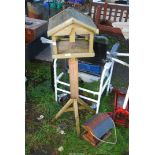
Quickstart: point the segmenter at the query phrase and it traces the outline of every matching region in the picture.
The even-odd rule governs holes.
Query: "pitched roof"
[[[62,11],[56,15],[50,18],[49,20],[48,31],[53,31],[56,27],[61,25],[61,28],[72,23],[77,23],[82,25],[95,32],[96,34],[98,31],[98,30],[96,26],[93,22],[91,18],[90,17],[83,14],[76,10],[76,9],[70,7]]]

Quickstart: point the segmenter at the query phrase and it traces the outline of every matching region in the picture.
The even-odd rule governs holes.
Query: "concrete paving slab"
[[[42,51],[36,56],[35,57],[36,60],[47,61],[48,62],[52,62],[53,61],[52,56],[52,47],[51,49],[50,45]]]

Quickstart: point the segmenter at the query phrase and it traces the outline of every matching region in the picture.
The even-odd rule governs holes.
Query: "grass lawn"
[[[50,66],[48,63],[30,62],[26,64],[26,76],[28,80],[28,83],[26,91],[26,109],[25,118],[26,126],[25,124],[26,130],[26,155],[74,155],[128,155],[128,151],[129,147],[128,145],[129,137],[129,129],[117,126],[117,137],[118,141],[116,145],[104,144],[103,143],[95,147],[91,145],[81,137],[77,137],[75,127],[75,123],[74,116],[72,112],[63,114],[57,121],[51,123],[51,120],[54,116],[60,109],[63,106],[57,103],[56,104],[54,97],[54,93],[51,88],[50,71]],[[114,94],[110,93],[109,96],[102,97],[100,107],[100,112],[106,112],[113,111],[113,104]],[[80,123],[83,124],[87,119],[92,117],[92,114],[85,110],[80,111]],[[65,134],[60,134],[58,131],[59,128],[64,130]],[[112,82],[118,86],[123,84],[118,82],[118,80]],[[37,118],[41,115],[45,116],[42,120],[38,121]],[[58,148],[63,145],[63,151],[59,153]],[[97,83],[93,84],[88,86],[91,87],[97,88]],[[126,83],[122,86],[126,87],[127,85]],[[81,133],[84,131],[81,127]]]

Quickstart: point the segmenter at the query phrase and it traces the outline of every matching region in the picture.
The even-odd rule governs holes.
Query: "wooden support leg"
[[[77,134],[79,137],[80,133],[80,128],[79,117],[78,108],[77,99],[74,99],[74,105],[73,103],[74,109],[74,113],[75,115],[76,125]]]
[[[53,120],[54,120],[61,116],[69,106],[73,103],[73,99],[70,99],[59,112],[58,112]]]
[[[78,99],[78,103],[79,103],[87,109],[93,113],[95,113],[95,111],[88,106],[84,101],[79,98]]]
[[[70,79],[70,84],[71,98],[64,106],[56,115],[54,119],[52,120],[54,120],[61,116],[64,112],[73,111],[74,111],[75,118],[76,124],[77,135],[79,136],[80,134],[80,127],[79,114],[78,110],[81,109],[87,109],[91,111],[93,113],[95,113],[95,111],[88,106],[84,101],[79,98],[78,99],[79,94],[78,89],[78,60],[74,58],[68,60],[69,65]],[[71,104],[73,104],[73,107],[70,107]],[[80,104],[79,108],[78,105],[78,104]]]

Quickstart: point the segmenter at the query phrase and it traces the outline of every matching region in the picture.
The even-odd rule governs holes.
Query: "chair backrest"
[[[112,22],[128,22],[129,18],[129,6],[127,5],[117,4],[102,2],[104,3],[92,3],[90,8],[89,13],[93,20],[96,24],[97,25],[98,25],[98,21],[99,22],[102,20],[108,20]]]

